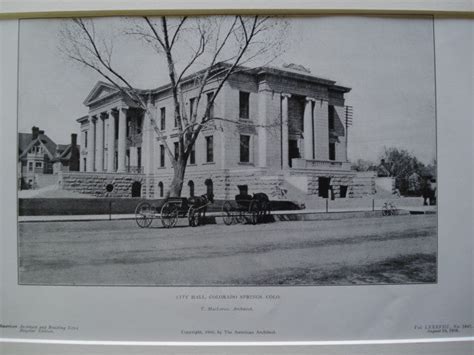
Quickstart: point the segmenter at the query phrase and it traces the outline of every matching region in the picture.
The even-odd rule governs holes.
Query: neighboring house
[[[351,111],[345,104],[345,95],[351,89],[337,85],[334,81],[313,76],[307,71],[291,65],[285,68],[261,67],[233,73],[215,100],[211,113],[217,119],[203,129],[189,158],[182,195],[201,194],[212,188],[216,198],[232,198],[238,191],[237,185],[248,185],[251,193],[262,191],[275,197],[286,183],[309,195],[343,197],[356,197],[360,191],[366,191],[358,185],[353,190],[353,179],[356,174],[347,159],[347,130]],[[80,174],[63,174],[62,188],[103,196],[130,196],[163,197],[172,179],[172,166],[163,144],[140,109],[109,83],[98,82],[83,102],[90,112],[77,120],[81,131]],[[170,84],[155,89],[142,91],[152,108],[158,127],[172,150],[177,148],[177,133]],[[192,74],[185,80],[184,89],[185,104],[182,109],[191,116],[197,92]],[[202,100],[211,98],[218,83],[218,76],[216,82],[207,87]],[[201,104],[198,110],[204,110],[205,104]]]
[[[56,159],[63,155],[69,146],[65,145],[58,145],[50,138],[46,135],[44,131],[34,126],[31,133],[19,133],[18,138],[19,156],[18,167],[19,189],[31,189],[38,188],[53,184],[57,181],[57,177],[52,175],[55,171],[54,166]],[[79,159],[79,149],[77,146],[73,159],[78,162],[72,164],[73,166],[77,166],[76,171],[78,171]],[[69,160],[66,165],[72,165]]]
[[[389,177],[391,176],[390,169],[388,165],[383,158],[381,161],[379,165],[377,167],[377,176],[380,177]]]
[[[71,143],[68,145],[57,145],[56,156],[53,160],[53,173],[75,171],[79,171],[80,167],[80,147],[77,143],[77,134],[71,134]]]

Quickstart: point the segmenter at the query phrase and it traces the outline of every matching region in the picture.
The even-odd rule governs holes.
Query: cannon
[[[164,228],[171,228],[176,225],[179,218],[187,218],[190,226],[195,227],[203,224],[208,206],[214,202],[213,197],[206,194],[201,196],[188,198],[182,197],[171,197],[167,198],[161,207],[149,201],[145,201],[138,204],[135,210],[135,221],[140,228],[146,228],[150,227],[154,219],[160,219]]]
[[[247,223],[256,224],[265,221],[271,210],[270,205],[270,201],[267,195],[264,193],[259,192],[252,195],[248,194],[247,186],[244,185],[239,186],[240,193],[236,195],[234,201],[228,201],[224,202],[222,210],[223,216],[223,220],[226,225],[230,225],[236,223]]]

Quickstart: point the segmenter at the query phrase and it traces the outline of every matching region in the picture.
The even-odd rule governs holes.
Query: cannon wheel
[[[135,220],[137,224],[140,228],[148,228],[152,223],[154,216],[154,208],[152,208],[151,204],[147,202],[142,202],[137,205],[137,206],[135,210]]]
[[[260,212],[259,205],[258,201],[252,200],[249,205],[249,221],[254,225],[258,223]]]
[[[188,218],[189,224],[191,227],[195,227],[200,225],[201,221],[201,212],[197,209],[191,206],[188,211]]]
[[[223,218],[225,225],[229,225],[233,224],[234,220],[233,211],[231,203],[229,201],[225,201],[223,205],[223,209],[222,210],[224,215]]]
[[[161,211],[161,219],[162,223],[165,228],[171,228],[175,226],[178,220],[178,217],[179,211],[177,206],[169,202],[167,202],[162,206]]]

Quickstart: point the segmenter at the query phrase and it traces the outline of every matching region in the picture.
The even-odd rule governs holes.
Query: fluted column
[[[308,160],[314,159],[314,142],[313,119],[313,102],[316,100],[313,98],[307,97],[304,112],[304,120],[303,124],[304,138],[304,158]]]
[[[90,172],[94,171],[95,163],[95,121],[93,116],[90,116],[89,119],[88,141],[87,152],[87,171]]]
[[[104,121],[101,114],[99,114],[97,118],[96,125],[96,149],[95,170],[101,172],[104,170]]]
[[[126,172],[126,120],[127,108],[119,108],[118,141],[118,163],[117,172]]]
[[[115,172],[115,119],[115,115],[113,110],[109,110],[108,113],[108,128],[107,161],[107,171],[110,172]]]
[[[282,138],[281,136],[282,142],[282,168],[284,169],[288,168],[289,164],[289,130],[288,125],[289,121],[288,108],[288,99],[292,96],[289,94],[282,94]]]

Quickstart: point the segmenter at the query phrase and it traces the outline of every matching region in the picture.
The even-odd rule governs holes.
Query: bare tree
[[[231,17],[133,18],[127,19],[124,30],[119,34],[135,37],[153,48],[159,59],[166,61],[173,101],[174,115],[178,133],[178,151],[174,153],[157,125],[156,110],[152,105],[150,98],[151,93],[135,88],[128,77],[113,64],[113,40],[99,35],[93,20],[77,19],[66,22],[61,31],[62,40],[60,49],[70,59],[96,72],[136,105],[143,110],[144,118],[149,120],[172,163],[174,174],[168,193],[169,196],[180,196],[188,159],[196,141],[203,128],[217,120],[233,121],[222,117],[215,117],[212,113],[215,101],[229,77],[237,72],[245,69],[244,65],[264,60],[270,61],[281,53],[283,33],[288,25],[282,20],[270,17],[255,16],[249,17],[235,16]],[[192,113],[185,111],[184,86],[190,79],[197,94],[194,98]],[[212,85],[213,94],[210,98],[205,91]],[[163,62],[157,61],[157,65]]]

